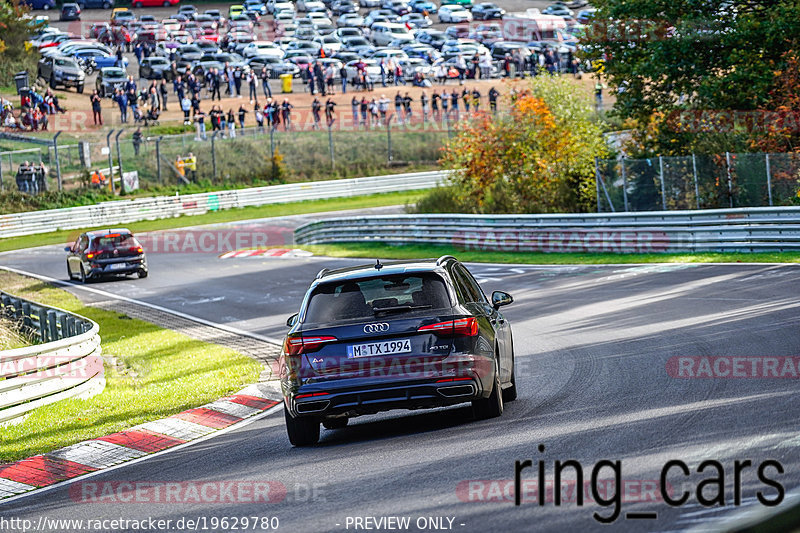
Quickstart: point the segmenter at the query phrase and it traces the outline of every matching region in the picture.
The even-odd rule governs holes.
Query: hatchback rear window
[[[140,246],[132,234],[116,233],[93,238],[91,246],[92,250],[110,250],[128,247]]]
[[[412,314],[434,310],[450,309],[451,303],[444,281],[438,275],[430,273],[392,275],[322,284],[315,289],[310,298],[305,317],[305,322],[319,323],[392,316],[400,314]]]

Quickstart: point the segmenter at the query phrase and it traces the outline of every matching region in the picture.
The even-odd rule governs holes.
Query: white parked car
[[[473,21],[472,14],[461,6],[457,5],[444,5],[439,8],[438,17],[440,23],[455,23],[468,22]]]
[[[373,25],[371,29],[371,38],[376,46],[385,46],[396,40],[400,40],[408,42],[414,42],[414,36],[404,24],[380,22]]]
[[[326,13],[322,12],[311,12],[307,14],[307,18],[311,19],[314,24],[333,24],[331,20]]]
[[[277,45],[271,41],[254,41],[243,48],[241,54],[246,59],[257,56],[267,56],[283,58],[285,54],[283,50]]]
[[[297,0],[296,7],[297,11],[303,11],[307,12],[312,11],[326,11],[326,7],[324,3],[320,1],[316,0]]]

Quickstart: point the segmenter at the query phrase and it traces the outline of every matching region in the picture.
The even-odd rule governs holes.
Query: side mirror
[[[511,295],[502,291],[494,291],[492,294],[492,304],[495,309],[510,304],[514,301]]]
[[[66,252],[70,252],[72,251],[72,247],[68,246],[64,248],[65,253]]]
[[[286,324],[289,328],[290,327],[294,326],[297,322],[299,313],[296,313],[287,318]]]

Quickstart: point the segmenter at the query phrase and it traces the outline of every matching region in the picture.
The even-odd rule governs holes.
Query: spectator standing
[[[118,88],[113,98],[114,101],[118,104],[122,123],[127,123],[128,98],[126,93],[119,89]]]
[[[403,98],[403,102],[404,118],[406,124],[410,124],[412,119],[412,107],[411,107],[413,100],[408,92],[406,92]]]
[[[185,168],[190,172],[192,181],[196,182],[197,178],[196,172],[197,168],[197,162],[196,158],[192,152],[189,152],[188,156],[184,160]]]
[[[220,73],[218,69],[214,68],[212,71],[211,84],[211,100],[213,101],[215,94],[218,101],[221,101],[221,88],[222,78]]]
[[[368,126],[368,116],[369,104],[365,96],[361,98],[360,104],[361,122],[361,126],[366,129]]]
[[[336,103],[331,100],[333,99],[328,98],[325,105],[325,110],[328,128],[331,128],[335,120],[334,115],[335,107]]]
[[[263,125],[265,112],[267,114],[267,109],[272,105],[269,101],[265,106],[263,114],[260,105],[256,100],[253,111],[256,123],[257,131],[260,133],[264,133],[264,129]]]
[[[455,88],[451,94],[451,103],[452,113],[454,116],[454,120],[456,121],[460,120],[459,103],[459,95]]]
[[[351,101],[351,108],[353,120],[353,128],[357,127],[359,123],[359,118],[360,102],[354,94]]]
[[[420,97],[422,116],[423,123],[427,122],[429,116],[430,110],[429,103],[429,99],[425,90],[423,90]]]
[[[482,96],[477,87],[474,87],[472,93],[472,102],[473,108],[475,113],[479,112],[480,102],[481,96]]]
[[[97,90],[95,89],[90,97],[90,99],[93,115],[94,125],[103,125],[102,116],[102,112],[101,99],[99,95]]]
[[[438,92],[438,90],[434,90],[431,98],[431,102],[432,112],[434,120],[438,122],[440,119],[439,107],[439,103],[441,99],[441,97]]]
[[[236,138],[235,128],[236,130],[235,121],[235,117],[232,108],[229,109],[227,116],[227,121],[228,127],[230,134],[230,138]]]
[[[347,78],[347,71],[343,63],[340,68],[339,73],[341,80],[342,90],[342,94],[346,94]]]
[[[387,115],[390,101],[383,93],[378,101],[378,108],[380,116],[380,121],[381,125],[386,125]]]
[[[138,157],[140,152],[140,147],[142,142],[143,136],[140,128],[137,128],[135,132],[133,133],[132,138],[132,143],[136,157]]]
[[[257,98],[257,78],[256,73],[251,70],[247,75],[247,79],[249,87],[249,99],[252,104]]]
[[[162,79],[159,86],[159,92],[161,103],[161,107],[163,111],[167,111],[168,91],[167,85],[166,84],[166,80]]]
[[[272,96],[271,90],[269,82],[271,76],[270,72],[265,65],[261,70],[260,75],[262,86],[262,88],[265,98],[271,98]]]
[[[379,125],[379,105],[373,97],[370,102],[369,107],[371,122],[371,127],[375,127]]]
[[[242,97],[241,93],[242,77],[243,73],[240,67],[236,67],[233,71],[233,76],[237,99]]]
[[[497,110],[497,100],[499,93],[495,87],[491,87],[489,93],[488,93],[490,109],[493,114],[496,114]]]
[[[326,96],[325,85],[324,73],[321,64],[315,60],[313,70],[314,78],[317,83],[318,90],[322,96]]]
[[[180,101],[181,108],[184,114],[184,125],[190,125],[190,112],[192,109],[192,101],[185,94]]]
[[[283,103],[281,107],[282,115],[284,126],[285,131],[287,131],[292,127],[291,120],[291,110],[293,109],[293,105],[289,102],[288,98],[285,98]]]
[[[399,125],[403,125],[403,111],[402,113],[403,105],[403,98],[400,92],[398,91],[395,97],[394,102],[395,113],[396,119]]]
[[[316,96],[312,103],[311,109],[314,123],[312,128],[316,130],[319,129],[320,120],[321,120],[320,114],[321,108],[321,104]]]
[[[197,111],[194,117],[196,130],[196,135],[195,140],[198,141],[207,139],[206,135],[205,114],[202,110],[198,107]]]

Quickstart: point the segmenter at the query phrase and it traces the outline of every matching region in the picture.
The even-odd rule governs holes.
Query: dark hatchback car
[[[328,429],[343,428],[352,417],[395,409],[432,408],[471,402],[475,416],[480,419],[502,415],[504,402],[513,401],[517,397],[511,327],[498,308],[514,301],[509,294],[496,290],[489,301],[464,265],[450,255],[438,259],[397,262],[320,272],[307,291],[299,313],[291,316],[286,324],[291,328],[285,340],[281,356],[280,373],[289,442],[296,446],[313,445],[319,440],[321,423]]]
[[[81,10],[80,6],[76,3],[64,3],[61,8],[59,20],[62,21],[67,21],[80,20]]]
[[[83,233],[73,245],[64,249],[68,252],[67,261],[67,272],[70,279],[78,279],[84,283],[88,280],[108,276],[113,276],[137,274],[140,279],[148,276],[148,266],[143,248],[130,231],[126,229],[109,229]]]

